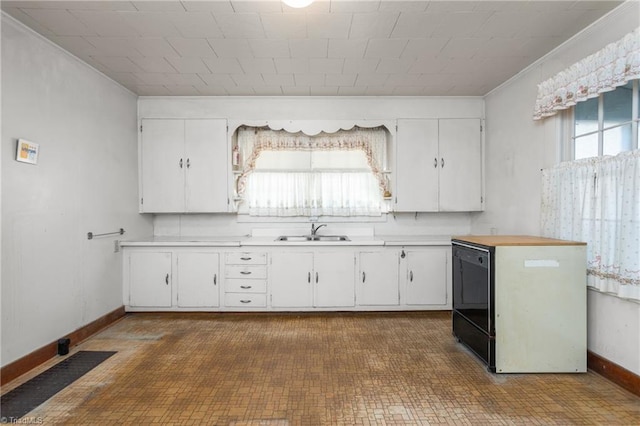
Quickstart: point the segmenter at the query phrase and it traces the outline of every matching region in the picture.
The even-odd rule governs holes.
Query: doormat
[[[10,420],[14,422],[40,405],[70,384],[116,353],[112,351],[80,351],[71,356],[7,393],[0,398],[0,417],[4,422]]]

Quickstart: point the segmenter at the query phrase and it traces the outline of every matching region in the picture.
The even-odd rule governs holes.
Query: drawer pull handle
[[[441,167],[444,168],[445,164],[444,158],[441,158]]]
[[[315,283],[318,283],[319,276],[317,271],[315,274]]]
[[[240,259],[244,261],[248,261],[253,259],[250,257],[241,257]]]
[[[410,271],[410,282],[413,282],[413,271]]]
[[[241,287],[240,285],[240,288],[245,289],[250,289],[253,287],[251,286],[242,285]]]
[[[251,303],[251,300],[240,300],[241,303],[246,304]]]
[[[366,277],[365,273],[363,270],[362,275],[362,281],[364,284]]]
[[[309,272],[308,275],[308,283],[312,282],[311,281],[311,272]]]
[[[165,279],[165,282],[167,286],[169,283],[169,275],[167,272]]]
[[[240,271],[240,274],[245,275],[249,275],[253,272],[249,271]]]
[[[434,158],[434,168],[437,168],[438,163],[437,158]]]
[[[217,286],[217,274],[214,274],[213,282],[215,286],[216,284]]]

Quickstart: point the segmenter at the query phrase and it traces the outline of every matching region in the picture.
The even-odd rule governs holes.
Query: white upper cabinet
[[[480,119],[401,119],[397,120],[396,182],[395,211],[435,212],[440,211],[478,211],[483,209],[482,190],[482,143]]]
[[[147,213],[176,213],[189,212],[193,213],[224,212],[228,211],[227,182],[227,131],[226,120],[220,119],[143,119],[141,123],[141,147],[140,174],[141,186],[140,211]]]

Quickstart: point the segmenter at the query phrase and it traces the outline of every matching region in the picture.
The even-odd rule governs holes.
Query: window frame
[[[598,94],[598,129],[594,131],[582,134],[576,137],[575,132],[575,105],[568,110],[568,118],[567,122],[569,127],[568,131],[569,137],[568,150],[564,150],[569,160],[576,160],[576,139],[598,134],[598,157],[602,157],[604,150],[604,135],[606,131],[631,124],[631,142],[632,148],[629,150],[635,150],[640,148],[638,140],[638,136],[640,117],[639,105],[640,101],[640,80],[637,79],[632,81],[631,120],[616,124],[608,127],[604,127],[604,96],[607,92]]]

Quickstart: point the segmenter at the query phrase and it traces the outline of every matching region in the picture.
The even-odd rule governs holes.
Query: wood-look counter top
[[[490,247],[503,246],[559,246],[582,245],[586,245],[586,242],[581,242],[562,240],[542,237],[522,235],[469,235],[465,236],[455,236],[451,239]]]

